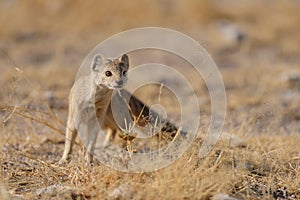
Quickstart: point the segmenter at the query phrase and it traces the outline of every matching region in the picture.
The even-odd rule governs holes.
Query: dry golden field
[[[238,1],[160,0],[103,1],[55,0],[51,1],[33,0],[22,1],[14,0],[0,0],[0,148],[1,175],[0,184],[0,199],[180,199],[300,199],[300,11],[300,2],[279,0],[268,1],[250,0]],[[113,34],[133,28],[148,26],[162,27],[174,29],[190,36],[200,43],[211,55],[221,72],[226,90],[227,102],[227,110],[224,131],[235,139],[243,141],[233,146],[230,138],[224,136],[205,159],[198,156],[202,135],[195,139],[191,146],[181,158],[166,168],[146,173],[125,173],[111,169],[101,164],[90,166],[84,165],[81,145],[75,145],[71,163],[59,167],[57,163],[62,154],[64,145],[64,135],[68,104],[67,97],[79,66],[87,54],[99,43]],[[203,114],[200,124],[199,135],[204,134],[207,127],[210,111],[210,100],[203,80],[191,79],[191,83],[197,88],[200,108]]]

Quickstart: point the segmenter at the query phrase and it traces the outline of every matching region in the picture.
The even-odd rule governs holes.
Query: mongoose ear
[[[128,69],[129,66],[129,59],[127,54],[123,54],[121,57],[121,60]]]
[[[105,59],[103,56],[104,55],[98,54],[96,55],[95,55],[92,61],[91,68],[92,66],[92,71],[97,72],[98,72],[103,63]]]

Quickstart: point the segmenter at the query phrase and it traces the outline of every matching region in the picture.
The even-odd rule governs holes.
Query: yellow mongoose
[[[113,118],[110,102],[114,90],[123,88],[127,82],[127,72],[129,68],[129,57],[125,54],[116,59],[108,59],[99,54],[93,57],[91,65],[91,73],[87,76],[82,77],[77,80],[70,91],[69,100],[69,111],[67,123],[65,147],[62,158],[60,159],[59,163],[64,163],[68,158],[68,156],[71,152],[79,127],[78,127],[81,120],[93,120],[85,115],[93,110],[96,111],[96,116],[102,129],[107,131],[107,135],[108,137],[115,134],[119,129]],[[149,108],[142,103],[138,98],[131,96],[129,101],[129,105],[132,111],[131,115],[137,116],[141,116],[137,123],[140,126],[144,126],[150,121],[148,117],[150,113]],[[96,140],[96,138],[89,138],[89,142],[87,147],[87,151],[85,157],[85,162],[91,162]],[[166,122],[161,131],[170,133],[173,137],[177,132],[177,128],[169,122]],[[125,90],[122,90],[122,95],[130,96],[130,93]],[[90,129],[87,129],[87,134],[89,134]]]

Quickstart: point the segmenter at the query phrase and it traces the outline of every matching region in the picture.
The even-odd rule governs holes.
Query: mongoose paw
[[[84,159],[86,167],[87,166],[92,166],[93,164],[93,155],[88,152],[87,151]]]
[[[181,130],[180,132],[180,136],[183,136],[181,137],[186,138],[188,133],[185,131]]]
[[[68,163],[68,159],[66,158],[61,158],[58,162],[58,164],[59,166],[64,165]]]

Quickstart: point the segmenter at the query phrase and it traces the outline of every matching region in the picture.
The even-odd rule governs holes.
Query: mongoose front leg
[[[85,154],[85,162],[86,164],[90,164],[93,163],[93,156],[97,139],[98,135],[99,127],[100,129],[96,116],[94,116],[88,120],[87,128],[88,128],[86,133],[88,137],[87,140],[87,146]]]
[[[85,153],[85,162],[86,164],[90,164],[93,163],[93,156],[95,148],[95,144],[97,139],[97,134],[93,133],[91,135],[93,136],[89,137],[88,145]]]
[[[95,148],[95,146],[97,139],[98,134],[92,134],[92,137],[91,135],[90,140],[87,148],[85,154],[85,163],[87,164],[91,164],[93,161],[93,156]],[[108,146],[111,138],[112,140],[115,136],[116,130],[109,128],[108,127],[105,139],[102,144],[104,148]]]
[[[62,164],[66,162],[70,153],[72,152],[72,150],[75,140],[77,134],[77,130],[75,128],[74,123],[69,120],[67,125],[66,132],[66,137],[65,146],[62,158],[60,159],[59,164]]]

